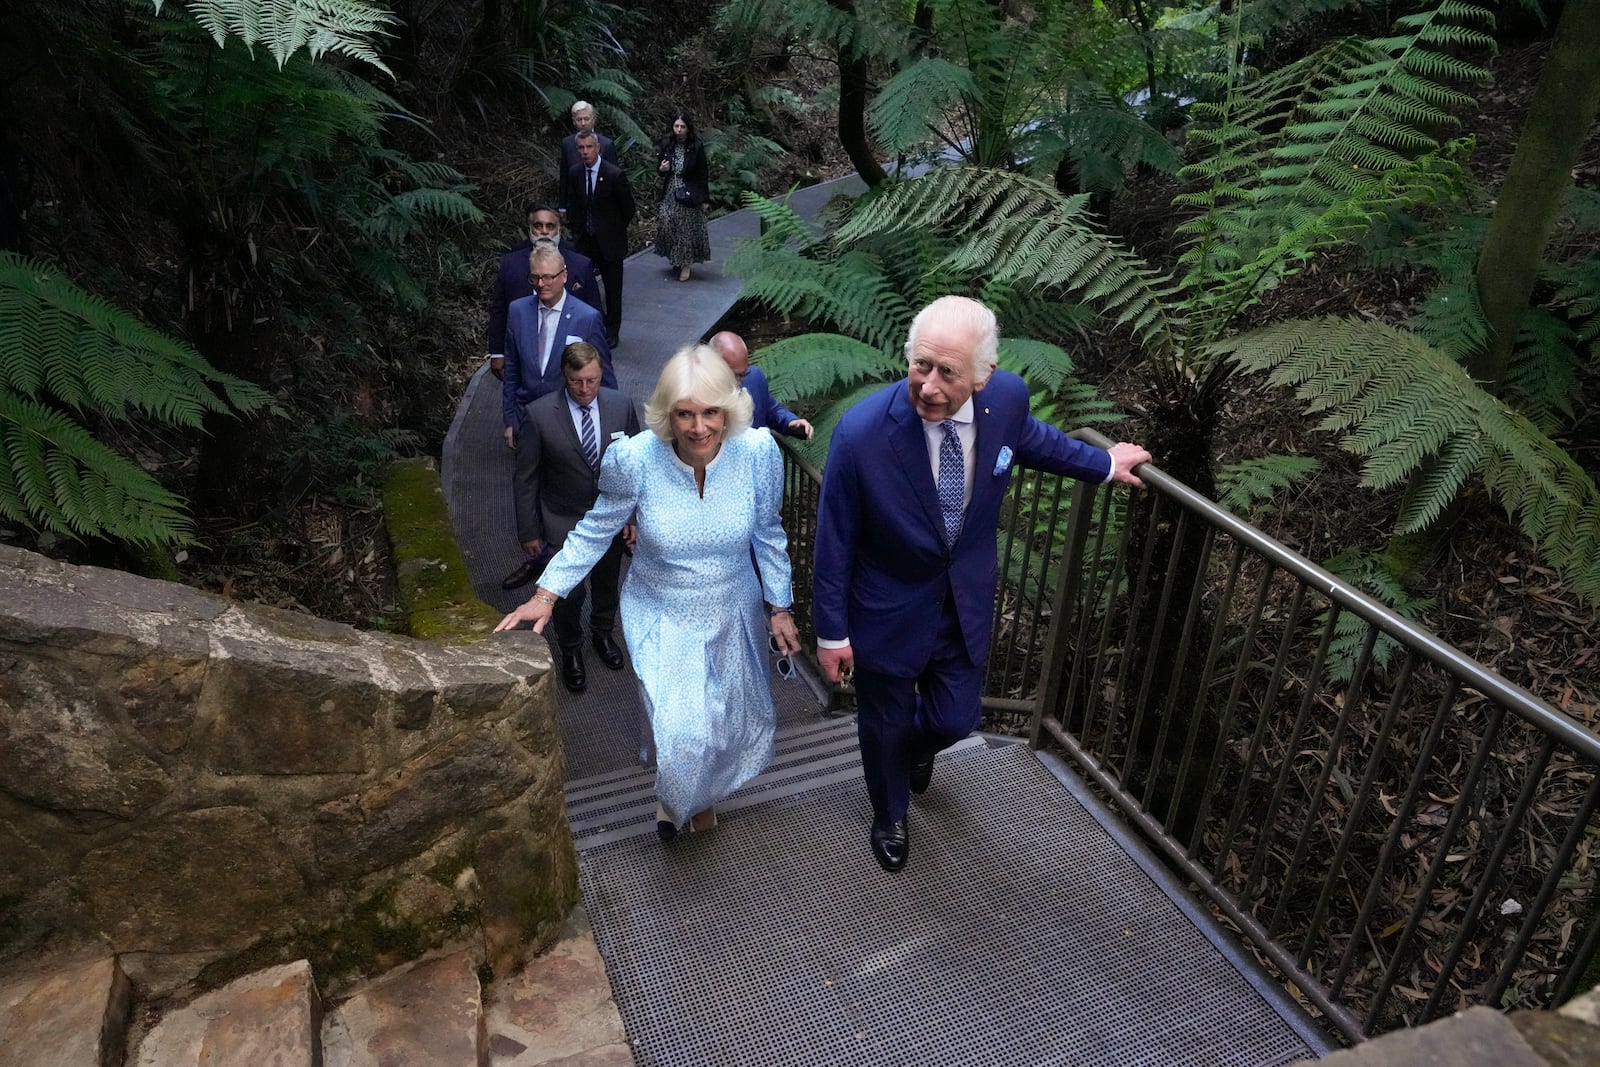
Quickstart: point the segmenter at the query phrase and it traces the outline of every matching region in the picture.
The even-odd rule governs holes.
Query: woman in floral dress
[[[705,262],[711,258],[704,206],[709,200],[707,159],[704,145],[695,132],[692,120],[686,112],[674,115],[671,134],[657,146],[659,203],[655,245],[656,254],[667,258],[681,281],[689,281],[692,263]]]

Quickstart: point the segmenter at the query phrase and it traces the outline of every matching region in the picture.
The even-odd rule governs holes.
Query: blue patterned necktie
[[[963,502],[965,487],[963,451],[954,420],[946,419],[941,424],[944,433],[939,452],[938,496],[944,524],[944,535],[947,546],[953,546],[960,535],[963,521]]]
[[[592,469],[598,469],[599,457],[597,441],[591,416],[591,410],[589,405],[580,405],[581,419],[581,445],[587,460]]]

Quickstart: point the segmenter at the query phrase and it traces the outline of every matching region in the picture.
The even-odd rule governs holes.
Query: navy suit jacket
[[[948,549],[923,426],[903,379],[869,396],[848,410],[833,433],[819,504],[813,587],[815,630],[819,639],[850,639],[856,668],[899,677],[915,677],[928,667],[946,597],[953,597],[968,654],[977,667],[986,663],[997,578],[996,533],[1012,467],[1020,465],[1092,481],[1105,481],[1112,469],[1109,453],[1075,440],[1030,415],[1027,386],[1019,377],[998,369],[973,397],[976,434],[972,496],[956,546]],[[1013,458],[1001,469],[1000,448],[1009,447]]]
[[[571,169],[581,165],[581,158],[578,152],[575,133],[565,136],[560,145],[560,158],[557,179],[557,204],[563,210],[569,210],[576,198],[582,196],[582,185],[571,185]],[[620,160],[612,138],[596,131],[601,158],[619,166]]]
[[[503,417],[505,426],[519,428],[526,416],[523,405],[566,386],[560,368],[562,350],[572,341],[586,341],[600,351],[603,369],[602,387],[617,389],[603,318],[593,307],[571,296],[564,300],[548,362],[541,375],[538,339],[539,301],[536,295],[513,301],[509,306],[503,379]]]
[[[508,307],[512,301],[533,295],[530,279],[529,253],[533,243],[525,240],[501,257],[491,295],[486,350],[490,355],[502,355],[504,351]],[[566,292],[597,308],[600,299],[599,290],[591,261],[563,238],[558,245],[567,267]]]
[[[789,424],[800,417],[774,399],[763,371],[758,367],[750,366],[741,384],[753,401],[753,426],[767,428],[772,434],[804,437],[804,430],[791,430]]]
[[[602,158],[599,165],[596,185],[592,201],[584,196],[585,176],[582,164],[569,169],[568,177],[576,192],[569,206],[567,230],[576,238],[581,237],[584,247],[599,258],[620,261],[628,255],[627,227],[636,213],[635,202],[625,174],[618,166]]]

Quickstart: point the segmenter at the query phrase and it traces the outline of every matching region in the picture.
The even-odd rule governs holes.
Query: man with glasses
[[[504,438],[508,448],[516,448],[516,436],[526,417],[526,404],[562,388],[561,353],[569,343],[586,342],[598,349],[602,363],[602,386],[617,388],[603,319],[593,307],[569,295],[564,287],[568,267],[556,246],[542,242],[536,243],[529,255],[529,280],[535,295],[512,301],[508,307],[503,378]]]
[[[592,263],[565,239],[559,214],[553,207],[530,201],[524,209],[528,237],[503,255],[499,262],[490,301],[487,343],[491,372],[498,378],[503,378],[504,349],[508,307],[512,301],[534,294],[529,278],[528,255],[534,244],[542,240],[554,242],[563,256],[567,269],[565,288],[568,293],[598,309],[602,300]]]
[[[719,354],[753,401],[753,426],[767,428],[772,434],[802,437],[809,441],[813,435],[813,425],[773,399],[766,377],[760,367],[750,367],[746,344],[740,336],[730,331],[722,331],[711,337],[708,343]]]

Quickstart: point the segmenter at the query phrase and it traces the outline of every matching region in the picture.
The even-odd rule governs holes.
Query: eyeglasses
[[[557,280],[568,271],[564,268],[560,271],[549,274],[530,273],[529,280],[531,284],[540,284]]]
[[[787,680],[793,679],[796,675],[796,671],[791,658],[788,654],[778,658],[775,663],[775,668],[782,679]]]

